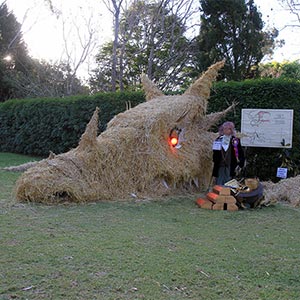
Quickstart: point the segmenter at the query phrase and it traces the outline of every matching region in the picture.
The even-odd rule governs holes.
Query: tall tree
[[[89,50],[90,42],[86,43],[82,42],[82,46],[86,49],[82,54],[76,65],[72,66],[71,55],[68,51],[67,59],[65,62],[54,63],[50,63],[43,61],[39,61],[29,56],[25,42],[23,41],[22,26],[16,19],[13,12],[9,11],[4,1],[0,6],[0,97],[0,101],[4,101],[11,98],[48,97],[57,97],[82,93],[87,93],[87,89],[82,84],[76,75],[77,70],[80,64],[85,60]]]
[[[78,78],[73,76],[69,65],[65,63],[54,64],[46,61],[40,61],[32,58],[29,65],[30,71],[25,73],[20,71],[13,70],[7,70],[6,75],[9,81],[12,93],[11,93],[14,98],[24,98],[47,97],[61,97],[70,95],[70,86],[72,86],[72,95],[82,94],[86,94],[89,92],[86,86],[85,88]]]
[[[122,10],[122,4],[125,0],[104,0],[104,3],[110,12],[112,13],[113,17],[114,38],[112,44],[111,66],[111,89],[112,91],[116,91],[117,71],[117,51],[119,43],[120,18]]]
[[[74,95],[78,90],[78,79],[79,71],[88,60],[95,48],[97,42],[96,37],[97,30],[96,29],[98,24],[94,24],[98,18],[95,18],[94,13],[95,13],[87,3],[80,5],[79,7],[75,5],[67,12],[62,7],[62,3],[50,0],[43,0],[54,17],[61,23],[62,37],[63,42],[62,47],[62,51],[60,60],[56,61],[54,68],[57,66],[68,66],[64,71],[68,80],[67,84],[65,84],[66,90],[66,95]]]
[[[156,2],[134,1],[130,7],[124,11],[120,20],[117,48],[115,52],[115,40],[103,46],[97,58],[98,66],[91,79],[91,84],[95,90],[106,89],[113,90],[114,86],[110,86],[109,80],[110,76],[116,75],[116,81],[117,85],[120,90],[135,86],[139,83],[141,73],[144,72],[162,88],[171,88],[182,83],[185,79],[183,75],[183,71],[186,66],[190,65],[192,54],[192,44],[190,40],[187,36],[188,22],[191,18],[194,12],[191,5],[193,1],[187,0],[164,0]],[[116,64],[116,74],[113,74],[113,69],[110,64],[115,58]]]
[[[0,6],[0,101],[4,101],[9,98],[13,96],[11,86],[11,82],[7,76],[7,72],[12,70],[22,72],[27,72],[27,69],[29,58],[26,46],[22,38],[21,24],[17,22],[16,18],[13,13],[8,10],[7,6],[4,1]]]
[[[278,35],[278,31],[274,30],[267,32],[263,30],[263,22],[253,0],[246,1],[244,0],[200,0],[202,12],[201,19],[201,28],[196,45],[199,49],[199,53],[196,57],[195,64],[197,72],[205,70],[209,66],[216,61],[226,59],[226,64],[223,70],[223,74],[226,74],[226,79],[231,80],[241,80],[253,76],[253,71],[264,56],[272,51],[275,45],[275,39]]]

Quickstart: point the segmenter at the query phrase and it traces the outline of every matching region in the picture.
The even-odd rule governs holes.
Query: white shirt
[[[232,136],[231,135],[227,136],[228,135],[223,135],[222,138],[222,147],[225,151],[226,152],[228,150],[230,141]]]

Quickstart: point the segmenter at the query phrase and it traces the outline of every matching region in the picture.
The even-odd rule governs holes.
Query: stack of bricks
[[[214,185],[212,192],[207,193],[206,195],[206,199],[201,198],[197,198],[196,203],[200,208],[216,210],[221,210],[236,211],[238,210],[238,206],[236,205],[236,201],[237,201],[235,197],[231,195],[231,189],[228,187],[224,187],[217,185],[215,187]]]

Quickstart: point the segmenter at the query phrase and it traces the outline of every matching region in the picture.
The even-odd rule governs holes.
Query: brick
[[[196,201],[196,203],[200,208],[202,204],[206,201],[208,200],[202,198],[198,198]]]
[[[207,209],[212,209],[212,206],[214,204],[210,201],[206,199],[200,198],[199,197],[196,201],[196,203],[200,208]]]
[[[224,203],[226,198],[226,196],[220,195],[218,195],[218,196],[215,200],[216,203],[222,203],[220,202]]]
[[[216,203],[217,199],[219,196],[218,194],[211,192],[210,192],[206,194],[206,198],[210,201],[214,203]]]
[[[213,192],[220,195],[229,196],[231,195],[231,189],[228,187],[224,187],[219,185],[215,185],[213,188]]]
[[[231,196],[224,196],[220,195],[217,199],[216,201],[217,203],[221,202],[229,204],[236,204],[236,201],[235,197]]]
[[[231,189],[228,187],[223,187],[220,191],[219,195],[220,193],[220,195],[229,196],[231,195]]]
[[[221,210],[236,211],[238,210],[238,206],[234,204],[230,203],[224,203],[220,202],[215,204],[214,204],[212,208],[214,210]]]
[[[235,204],[228,204],[227,206],[227,210],[230,211],[237,211],[238,210],[238,206]]]
[[[202,209],[207,209],[211,210],[213,205],[213,203],[209,201],[206,202],[202,205],[201,206]]]
[[[215,203],[212,208],[214,210],[224,210],[224,203],[220,202],[221,203]]]
[[[213,192],[217,194],[219,194],[222,188],[223,187],[219,185],[215,185],[214,187],[213,185]]]

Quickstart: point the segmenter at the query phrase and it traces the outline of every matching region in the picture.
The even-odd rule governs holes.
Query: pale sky
[[[59,60],[64,54],[63,40],[61,31],[62,25],[62,18],[57,19],[55,16],[50,14],[44,0],[7,0],[8,7],[12,10],[20,23],[23,23],[23,36],[32,57],[55,61]],[[66,32],[68,43],[68,48],[72,53],[75,63],[81,53],[78,36],[84,41],[88,35],[86,30],[87,26],[83,25],[78,27],[80,34],[78,35],[76,25],[91,21],[91,27],[95,32],[94,39],[97,46],[106,41],[112,38],[112,26],[111,15],[103,5],[101,0],[52,0],[62,12],[63,19],[65,20]],[[291,25],[295,19],[291,14],[283,10],[276,0],[254,0],[257,6],[261,12],[266,26],[275,27],[280,30],[279,39],[285,39],[285,46],[277,50],[273,58],[276,61],[292,60],[300,59],[300,40],[299,38],[300,28],[284,27],[287,25]],[[86,74],[88,63],[79,71]],[[90,58],[92,62],[97,49],[96,48]],[[23,20],[26,15],[24,23]]]
[[[278,0],[254,0],[259,10],[262,14],[262,18],[266,25],[264,26],[275,27],[279,30],[279,34],[278,39],[285,39],[285,45],[281,48],[277,49],[274,56],[272,60],[276,61],[281,62],[285,60],[292,61],[300,59],[300,24],[296,17],[289,12],[283,9]],[[286,26],[289,25],[294,25],[298,24],[299,27]]]

